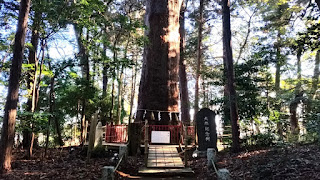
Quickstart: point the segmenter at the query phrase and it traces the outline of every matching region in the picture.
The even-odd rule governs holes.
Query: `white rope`
[[[165,112],[172,113],[179,113],[181,112],[169,111],[156,110],[144,109],[137,109],[137,111],[145,111],[146,114],[146,111],[161,112]]]

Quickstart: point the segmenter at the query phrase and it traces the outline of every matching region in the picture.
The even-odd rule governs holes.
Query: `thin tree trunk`
[[[111,95],[111,105],[109,113],[110,121],[113,122],[113,111],[114,107],[113,109],[114,103],[114,96],[115,84],[114,80],[115,80],[113,76],[112,80],[112,84]]]
[[[318,50],[316,56],[315,61],[314,74],[312,78],[312,84],[311,95],[313,96],[311,96],[314,101],[315,98],[316,90],[318,89],[319,77],[320,72],[319,74],[320,55],[320,50]]]
[[[312,111],[313,107],[313,101],[315,100],[316,96],[316,92],[318,88],[319,78],[319,72],[320,56],[320,50],[318,50],[316,55],[315,60],[314,73],[312,79],[312,85],[310,93],[310,97],[309,97],[306,109],[306,112],[309,113]]]
[[[194,114],[194,120],[196,120],[196,115],[199,110],[199,89],[200,73],[202,54],[202,40],[203,22],[203,14],[204,4],[204,0],[200,0],[200,5],[199,14],[200,12],[199,19],[198,36],[197,53],[196,73],[195,93],[195,97]]]
[[[233,58],[232,56],[231,37],[230,12],[230,1],[228,0],[224,0],[222,1],[223,15],[223,47],[224,61],[226,65],[227,73],[227,83],[229,92],[230,114],[232,130],[232,148],[233,152],[238,152],[240,149],[240,145],[239,138],[240,134],[239,129],[239,121],[237,105],[237,100],[235,87],[234,82],[234,77]]]
[[[107,95],[108,81],[108,71],[109,67],[107,63],[104,62],[103,65],[103,87],[102,98],[105,102],[106,100]],[[103,103],[105,105],[102,108],[102,117],[101,121],[104,126],[107,122],[107,113],[108,109],[106,109],[105,103]],[[106,49],[107,51],[106,45],[104,45],[103,50],[103,55],[105,58],[106,60]]]
[[[297,109],[298,105],[300,102],[303,95],[303,92],[301,92],[301,50],[298,50],[297,57],[297,85],[295,91],[295,96],[294,100],[290,103],[290,117],[291,133],[294,134],[299,134],[299,128],[297,114]]]
[[[115,98],[114,93],[115,89],[115,85],[114,81],[117,76],[115,67],[113,70],[112,78],[113,78],[112,82],[112,86],[111,101],[110,118],[111,122],[115,121],[113,119],[113,114]],[[115,37],[114,43],[113,46],[113,61],[116,62],[117,62],[118,58],[117,60],[117,43],[121,33],[119,31]]]
[[[236,64],[237,64],[241,57],[243,52],[244,51],[246,46],[248,42],[251,31],[251,24],[252,18],[255,14],[257,10],[258,9],[254,9],[253,13],[250,15],[249,20],[247,23],[247,33],[243,44],[241,45],[237,60],[236,59]]]
[[[37,52],[39,41],[39,37],[40,37],[39,33],[41,13],[38,11],[35,12],[34,20],[32,26],[32,30],[31,43],[32,47],[29,48],[28,63],[29,64],[35,66],[30,70],[27,75],[27,88],[29,93],[28,96],[26,111],[33,113],[35,109],[36,86],[37,74],[38,63]],[[28,129],[33,126],[32,125],[32,115],[28,115],[26,122],[25,121],[25,126],[30,127],[28,128],[23,130],[23,147],[29,149],[27,155],[28,159],[29,158],[31,157],[30,150],[31,146],[32,130],[31,133]]]
[[[77,25],[75,23],[74,27],[78,45],[79,49],[79,55],[81,59],[81,62],[80,62],[82,69],[82,77],[87,83],[86,82],[87,87],[89,85],[90,75],[89,63],[89,59],[86,48],[82,41],[82,35],[83,29]],[[83,144],[86,138],[85,130],[86,114],[86,106],[87,102],[85,98],[83,96],[82,101],[81,124],[81,139],[80,137],[81,144]],[[88,31],[87,33],[87,39],[89,38]]]
[[[0,148],[0,173],[4,173],[11,170],[11,163],[12,149],[14,141],[14,136],[15,124],[17,108],[18,97],[19,87],[19,80],[21,76],[21,71],[24,49],[25,39],[27,27],[27,24],[31,0],[20,0],[20,9],[19,13],[17,29],[15,37],[12,65],[10,69],[10,75],[8,93],[7,99],[5,107],[1,137]]]
[[[120,73],[119,75],[120,77],[118,79],[118,102],[117,113],[117,117],[116,124],[120,124],[121,122],[121,117],[122,105],[121,101],[122,103],[122,87],[124,75],[123,70],[123,65],[120,69]]]
[[[183,123],[189,125],[190,123],[190,115],[189,110],[190,112],[189,103],[188,87],[185,60],[184,56],[185,40],[185,16],[186,4],[185,0],[183,1],[180,13],[180,30],[179,28],[180,34],[180,51],[179,70],[179,86],[180,90],[181,106],[181,119]]]
[[[137,58],[135,54],[134,59],[134,61],[135,67],[133,68],[132,77],[131,83],[132,81],[131,88],[132,86],[131,91],[130,106],[129,122],[129,124],[131,123],[132,115],[133,106],[135,95],[136,82],[137,68]]]
[[[276,98],[278,99],[280,95],[280,80],[281,62],[281,57],[280,50],[281,52],[280,45],[280,33],[279,31],[277,37],[276,54],[277,59],[276,66],[275,84],[275,86]],[[281,114],[277,123],[277,129],[280,139],[283,139],[283,129],[281,119]],[[281,111],[281,104],[278,104],[278,102],[275,106],[277,111],[280,113]]]

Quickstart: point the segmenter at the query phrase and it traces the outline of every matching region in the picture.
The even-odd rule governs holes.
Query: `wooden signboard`
[[[151,143],[157,143],[170,144],[170,131],[151,131]]]

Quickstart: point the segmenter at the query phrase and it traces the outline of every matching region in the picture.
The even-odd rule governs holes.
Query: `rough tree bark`
[[[197,52],[197,57],[196,70],[196,74],[195,93],[195,97],[194,114],[194,120],[196,119],[196,115],[199,110],[199,90],[200,72],[201,65],[202,51],[202,40],[203,22],[203,14],[204,4],[204,0],[200,0],[200,2],[199,13],[200,13],[198,21],[199,21],[198,34]]]
[[[227,74],[227,82],[229,98],[230,110],[230,115],[232,130],[232,151],[237,153],[240,149],[239,134],[240,136],[239,127],[239,121],[237,105],[236,91],[235,89],[234,80],[235,74],[234,76],[233,59],[232,54],[231,39],[231,35],[230,14],[230,1],[228,0],[223,0],[222,2],[223,24],[223,50],[225,66]]]
[[[144,50],[143,65],[139,90],[137,118],[136,121],[140,121],[143,120],[143,114],[145,110],[149,113],[157,114],[161,110],[161,121],[155,122],[161,124],[177,123],[177,119],[175,118],[170,123],[170,112],[179,112],[178,101],[179,99],[178,78],[180,51],[179,19],[179,17],[182,0],[148,0],[146,3],[146,13],[145,22],[147,26],[146,36],[148,37],[149,41]],[[172,117],[176,117],[173,113]]]
[[[17,108],[18,97],[19,87],[19,80],[21,76],[21,71],[23,56],[24,48],[28,17],[30,9],[30,5],[31,1],[29,0],[20,0],[20,8],[18,20],[17,31],[16,31],[14,47],[12,64],[10,70],[10,75],[8,91],[7,99],[5,107],[1,137],[0,148],[0,173],[4,173],[11,170],[11,159],[12,151],[14,140],[14,133],[16,116]]]
[[[297,82],[298,80],[295,90],[295,97],[290,103],[290,108],[289,106],[290,112],[290,117],[291,133],[294,134],[299,134],[299,128],[297,114],[297,109],[298,105],[301,101],[303,97],[303,92],[301,89],[301,51],[299,48],[297,55]]]
[[[179,28],[180,36],[180,51],[179,70],[179,81],[181,109],[181,119],[183,123],[189,125],[190,123],[189,102],[188,87],[186,71],[186,63],[184,58],[185,38],[185,16],[186,4],[185,0],[184,0],[180,11],[180,30]]]

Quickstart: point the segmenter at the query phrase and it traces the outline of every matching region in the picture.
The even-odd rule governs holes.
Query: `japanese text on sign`
[[[205,137],[205,141],[210,141],[210,129],[208,119],[208,117],[204,117],[204,123]]]

